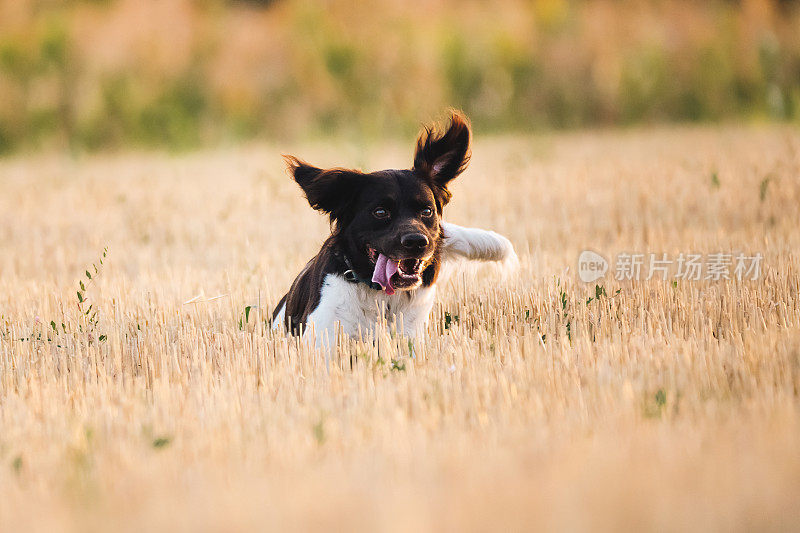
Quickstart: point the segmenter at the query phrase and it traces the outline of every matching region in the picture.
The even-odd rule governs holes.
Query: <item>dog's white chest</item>
[[[362,284],[349,282],[339,275],[328,273],[323,282],[319,304],[307,318],[307,326],[313,326],[318,342],[326,335],[331,342],[339,326],[346,335],[354,337],[374,330],[383,311],[390,325],[396,319],[397,326],[405,335],[416,336],[423,333],[435,298],[435,286],[418,288],[410,291],[400,291],[390,296],[384,292],[371,289]]]

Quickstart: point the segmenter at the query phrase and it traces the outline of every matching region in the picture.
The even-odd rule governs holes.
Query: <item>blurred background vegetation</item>
[[[180,149],[257,137],[279,139],[325,135],[347,135],[359,139],[416,133],[421,122],[440,115],[447,106],[462,108],[482,131],[516,131],[681,121],[758,120],[796,120],[800,114],[800,2],[772,0],[613,0],[405,1],[183,0],[0,0],[0,153],[41,148],[92,150],[137,146]]]

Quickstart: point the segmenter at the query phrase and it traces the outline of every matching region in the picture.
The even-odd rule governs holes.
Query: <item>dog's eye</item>
[[[423,209],[420,213],[422,217],[427,218],[431,217],[433,215],[433,211],[431,207],[427,207]]]
[[[390,214],[388,210],[383,208],[376,208],[373,212],[373,216],[376,218],[380,219],[384,219],[388,218]]]

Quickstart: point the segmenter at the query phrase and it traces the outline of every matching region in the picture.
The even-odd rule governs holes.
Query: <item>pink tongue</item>
[[[389,259],[382,254],[379,254],[376,263],[372,279],[372,281],[380,284],[388,295],[392,295],[395,291],[391,283],[391,277],[398,271],[398,263]]]

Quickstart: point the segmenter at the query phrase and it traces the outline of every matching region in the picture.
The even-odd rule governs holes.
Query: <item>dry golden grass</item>
[[[325,365],[320,356],[264,329],[262,319],[324,237],[327,223],[306,206],[277,155],[289,147],[260,146],[188,156],[124,155],[82,160],[34,157],[4,161],[0,171],[0,530],[245,530],[249,529],[486,530],[544,528],[558,530],[796,530],[800,525],[800,308],[798,304],[800,230],[800,134],[778,127],[582,133],[553,137],[476,139],[472,166],[456,186],[449,221],[501,230],[517,245],[523,269],[510,283],[499,283],[491,268],[463,268],[442,288],[426,340],[412,360],[405,345],[387,336],[374,345],[352,346]],[[762,252],[764,278],[754,282],[602,282],[609,297],[585,303],[596,290],[575,280],[575,261],[584,247],[612,256],[618,252]],[[343,145],[291,147],[315,163],[394,167],[410,164],[410,143],[366,148]],[[110,253],[84,295],[98,313],[94,324],[79,313],[76,290],[107,245]],[[244,307],[261,303],[241,326]]]

